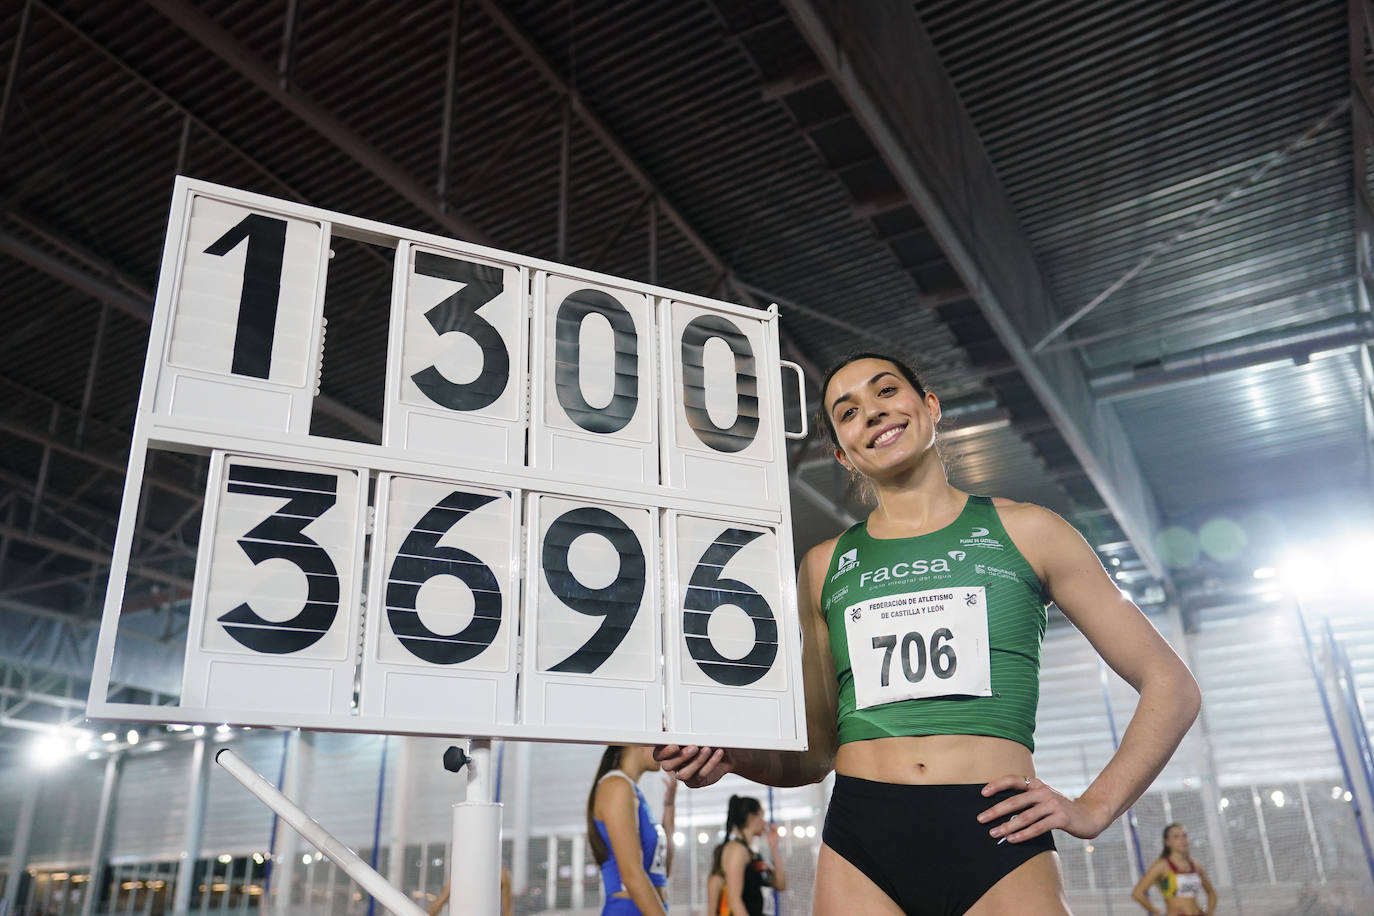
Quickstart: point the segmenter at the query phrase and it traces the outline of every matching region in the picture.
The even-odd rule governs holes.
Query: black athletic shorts
[[[984,784],[916,785],[880,783],[837,774],[823,832],[823,843],[863,872],[909,916],[961,916],[1004,876],[1041,852],[1056,850],[1050,833],[1019,843],[999,842],[988,833],[999,822],[979,823],[976,815],[1018,792],[1011,789],[986,798],[980,793]]]

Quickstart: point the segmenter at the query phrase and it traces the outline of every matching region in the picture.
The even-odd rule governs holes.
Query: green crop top
[[[915,537],[880,539],[869,536],[865,521],[848,528],[837,541],[821,592],[821,609],[827,624],[838,683],[838,734],[840,743],[881,737],[968,734],[1008,738],[1033,750],[1041,646],[1045,632],[1047,601],[1038,577],[1006,533],[990,497],[971,496],[955,522],[938,531]]]

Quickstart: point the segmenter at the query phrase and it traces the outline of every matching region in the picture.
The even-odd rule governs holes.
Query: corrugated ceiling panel
[[[1167,517],[1185,515],[1244,493],[1257,499],[1319,489],[1367,487],[1368,457],[1362,443],[1362,422],[1358,401],[1349,393],[1358,390],[1358,374],[1353,356],[1347,352],[1311,361],[1307,365],[1277,364],[1197,381],[1168,390],[1149,392],[1118,401],[1115,406],[1132,435],[1138,457]],[[1188,436],[1177,435],[1181,423],[1190,431]]]

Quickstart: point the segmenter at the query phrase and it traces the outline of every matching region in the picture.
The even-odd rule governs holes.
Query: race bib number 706
[[[986,597],[984,586],[943,588],[878,597],[849,607],[844,614],[857,709],[903,700],[955,695],[991,696]]]

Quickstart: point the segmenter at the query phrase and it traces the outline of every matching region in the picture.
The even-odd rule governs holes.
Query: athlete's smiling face
[[[823,396],[826,409],[839,443],[836,455],[841,464],[870,478],[875,478],[928,450],[934,442],[934,428],[940,416],[939,400],[930,392],[922,396],[893,363],[883,359],[863,358],[846,365],[833,375]]]

